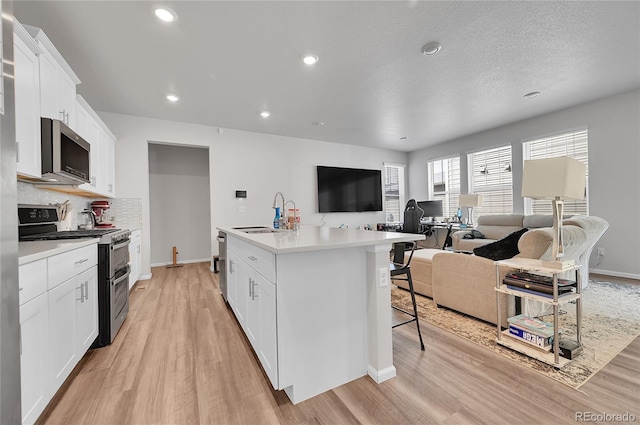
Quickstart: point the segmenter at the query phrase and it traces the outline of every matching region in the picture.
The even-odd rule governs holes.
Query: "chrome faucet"
[[[282,228],[283,222],[284,212],[285,200],[284,196],[281,192],[277,192],[274,197],[272,209],[276,209],[277,207],[278,194],[281,198],[282,202],[282,206],[280,211],[281,217],[279,217],[279,227]]]

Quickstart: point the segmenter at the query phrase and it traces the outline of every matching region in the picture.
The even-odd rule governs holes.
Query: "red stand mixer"
[[[109,201],[103,200],[93,201],[91,204],[91,208],[95,215],[95,228],[112,228],[116,226],[112,222],[113,218],[105,213],[110,207]]]

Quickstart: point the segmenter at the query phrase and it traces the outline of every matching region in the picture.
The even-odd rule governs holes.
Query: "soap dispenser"
[[[280,225],[280,207],[276,207],[275,210],[275,216],[273,222],[273,228],[275,229],[279,229]]]

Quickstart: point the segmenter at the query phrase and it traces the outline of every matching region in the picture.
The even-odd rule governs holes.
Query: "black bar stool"
[[[391,280],[403,280],[408,282],[413,308],[413,313],[407,311],[392,304],[392,308],[405,314],[413,318],[392,326],[393,328],[410,323],[415,321],[418,332],[421,348],[423,352],[425,349],[420,330],[415,294],[410,269],[410,263],[417,244],[416,242],[403,242],[393,244],[393,260],[390,264],[390,272]],[[405,253],[409,245],[411,251],[406,262],[405,259]]]

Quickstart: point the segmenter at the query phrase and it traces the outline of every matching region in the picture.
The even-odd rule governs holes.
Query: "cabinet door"
[[[247,269],[243,261],[239,260],[235,263],[236,281],[236,309],[234,310],[239,321],[246,334],[246,327],[247,313],[249,294],[249,279],[247,273]]]
[[[49,320],[48,299],[47,292],[20,306],[20,352],[22,424],[33,424],[47,405],[52,395],[52,388],[50,384],[50,372],[49,355],[50,351],[49,340]]]
[[[77,101],[76,94],[76,85],[73,81],[62,68],[58,67],[58,76],[57,80],[58,88],[57,92],[59,109],[64,112],[64,118],[63,120],[72,130],[77,131],[76,106]]]
[[[100,164],[101,158],[99,134],[99,127],[89,112],[81,105],[77,105],[77,132],[82,137],[90,144],[90,182],[80,185],[81,189],[100,194],[100,182],[101,184],[100,173],[101,166]]]
[[[105,184],[104,189],[104,193],[108,196],[112,197],[115,196],[115,142],[102,128],[100,132],[102,159],[102,171]]]
[[[20,38],[14,37],[15,88],[15,127],[17,147],[17,170],[18,174],[39,178],[41,174],[40,119],[40,90],[38,57],[27,46]]]
[[[228,251],[227,256],[227,274],[226,272],[227,280],[227,301],[232,308],[235,313],[236,311],[237,277],[237,269],[238,257],[234,254]]]
[[[51,384],[53,388],[59,388],[70,373],[79,360],[76,347],[76,304],[81,298],[81,289],[78,280],[74,277],[48,291],[49,317],[49,347],[48,352],[51,362]]]
[[[38,56],[39,60],[40,88],[40,110],[41,116],[54,119],[63,120],[62,110],[58,106],[57,94],[58,86],[57,82],[58,74],[58,66],[54,58],[46,50]]]
[[[97,286],[97,265],[82,273],[74,278],[80,287],[80,300],[76,300],[76,316],[75,320],[76,324],[77,334],[76,346],[78,351],[78,359],[80,359],[89,348],[96,338],[98,334],[98,309]]]
[[[246,327],[246,334],[255,352],[259,352],[259,299],[258,301],[259,296],[257,287],[258,285],[258,278],[259,274],[252,269],[247,267],[246,285],[248,289],[247,300]]]
[[[258,355],[262,365],[271,382],[274,389],[278,389],[278,376],[276,318],[276,285],[270,282],[257,273],[257,286],[256,290],[258,307],[259,341]]]

